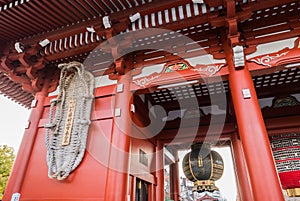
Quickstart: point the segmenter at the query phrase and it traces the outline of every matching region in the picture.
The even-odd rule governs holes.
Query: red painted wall
[[[106,178],[109,148],[110,144],[110,135],[112,131],[112,108],[113,96],[101,97],[101,94],[96,94],[99,96],[95,98],[92,114],[92,124],[90,125],[86,152],[81,164],[66,180],[62,181],[53,180],[48,178],[47,173],[46,155],[45,136],[46,130],[43,128],[44,124],[48,122],[49,110],[49,100],[52,98],[47,98],[44,104],[44,112],[40,121],[38,131],[31,154],[20,193],[21,193],[21,200],[84,200],[104,200],[105,187],[106,181],[104,178]]]
[[[109,158],[110,143],[113,125],[114,97],[114,86],[99,88],[95,90],[95,98],[91,115],[92,124],[90,125],[86,151],[82,162],[76,170],[72,172],[68,178],[63,181],[59,181],[48,178],[47,173],[48,169],[46,161],[46,153],[45,136],[46,132],[44,125],[49,122],[49,109],[51,97],[47,97],[43,103],[38,102],[43,105],[37,108],[42,112],[41,117],[36,125],[29,125],[38,127],[35,137],[30,138],[33,143],[32,149],[28,152],[30,156],[23,156],[20,152],[12,175],[7,187],[7,192],[4,197],[3,201],[10,201],[12,195],[18,188],[21,195],[20,200],[29,201],[39,200],[50,201],[50,200],[61,201],[65,200],[72,201],[84,200],[89,201],[95,200],[99,201],[104,200],[107,174],[107,166]],[[131,194],[131,199],[134,200],[135,179],[139,178],[153,184],[155,183],[155,176],[151,172],[151,167],[155,167],[156,162],[154,156],[150,154],[155,152],[155,145],[146,139],[131,139],[131,170],[128,193]],[[20,167],[25,165],[23,164],[24,157],[28,158],[28,165],[24,167],[25,171],[20,187],[16,187],[14,181],[20,180],[19,175],[16,173]],[[147,154],[148,162],[148,167],[139,162],[139,150],[141,149]],[[26,146],[29,140],[23,140],[22,144]],[[36,119],[36,115],[32,115],[29,120]],[[133,128],[133,134],[140,131]],[[34,134],[25,132],[26,135]],[[155,201],[153,195],[151,200]]]

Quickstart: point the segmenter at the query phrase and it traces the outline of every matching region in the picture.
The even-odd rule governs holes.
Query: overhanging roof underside
[[[22,88],[21,84],[14,83],[13,81],[12,81],[5,75],[1,72],[0,73],[0,93],[18,103],[28,108],[29,108],[31,103],[34,98],[35,97],[31,94],[22,90]]]
[[[88,58],[87,68],[97,76],[105,72],[112,73],[112,66],[106,61],[113,61],[112,54],[97,47],[106,41],[105,32],[102,21],[103,16],[109,16],[113,24],[120,22],[139,12],[141,17],[137,20],[129,23],[122,33],[133,33],[134,41],[132,46],[123,51],[135,51],[130,53],[134,67],[141,67],[146,65],[163,63],[176,59],[179,55],[184,58],[189,58],[208,53],[221,58],[225,57],[220,38],[220,32],[225,31],[227,25],[221,23],[227,13],[224,1],[205,0],[205,4],[195,4],[190,0],[116,0],[112,1],[106,0],[99,1],[93,0],[67,0],[63,1],[53,0],[0,0],[0,56],[2,56],[8,48],[14,47],[15,42],[19,41],[29,46],[47,38],[51,42],[42,51],[47,61],[56,64],[75,60],[83,62]],[[265,43],[300,36],[300,1],[290,0],[273,1],[253,0],[236,0],[236,13],[245,20],[238,21],[238,30],[240,34],[241,44],[245,47],[245,54],[255,51],[253,47]],[[14,83],[1,73],[0,91],[23,105],[29,106],[33,96],[29,92],[15,93],[16,89],[21,90],[21,84]],[[145,30],[149,28],[163,28],[169,30],[169,34],[160,36],[159,34],[149,35],[138,34],[137,30]],[[165,51],[153,50],[156,44],[161,44],[168,49],[175,51],[167,55]],[[194,43],[173,37],[173,33],[189,37]],[[290,83],[281,83],[278,77],[276,83],[270,81],[273,85],[267,87],[283,85]],[[260,80],[254,80],[258,89],[267,89],[263,84],[259,85]],[[88,31],[87,27],[97,27],[97,34]],[[205,94],[205,88],[201,89],[197,94]],[[172,40],[177,42],[177,47],[173,45]],[[262,82],[267,82],[268,78],[264,77]],[[23,72],[24,68],[19,70]]]
[[[88,0],[89,1],[81,0],[66,0],[62,1],[52,0],[45,0],[41,1],[35,0],[19,0],[15,1],[1,0],[1,27],[2,33],[0,37],[4,39],[10,39],[10,40],[28,37],[38,34],[54,30],[67,26],[90,20],[96,17],[107,15],[146,4],[150,4],[152,0],[118,0],[114,1],[104,0],[100,1]]]
[[[229,86],[228,81],[222,81],[224,82],[207,83],[187,85],[182,86],[170,87],[153,92],[148,94],[149,101],[151,99],[152,104],[160,104],[167,108],[173,106],[172,102],[180,101],[184,99],[198,98],[199,104],[209,105],[211,103],[210,99],[219,94],[220,95],[225,94],[229,92]],[[258,76],[253,76],[253,81],[259,98],[272,97],[274,96],[287,95],[295,93],[300,93],[300,68],[289,68],[291,69],[286,69],[269,74]]]
[[[205,29],[215,28],[216,23],[211,21],[221,17],[226,13],[226,9],[222,4],[214,7],[203,4],[195,4],[190,0],[175,1],[139,0],[118,0],[110,1],[106,0],[100,1],[90,0],[86,1],[82,0],[67,1],[47,0],[40,1],[36,0],[20,0],[5,4],[2,2],[11,2],[2,0],[0,28],[1,30],[0,39],[7,41],[19,40],[23,38],[30,38],[36,35],[48,35],[45,33],[57,30],[61,30],[62,35],[64,30],[69,30],[68,35],[74,37],[81,34],[87,34],[86,27],[102,23],[102,17],[107,15],[111,17],[112,21],[124,19],[138,12],[141,14],[141,18],[134,22],[128,27],[127,31],[132,30],[144,29],[149,27],[164,28],[174,30],[183,30],[183,34],[195,32],[192,27],[208,23],[211,25]],[[243,1],[239,0],[237,3],[237,10],[241,9],[250,10],[251,17],[243,22],[239,28],[244,30],[246,37],[251,36],[259,37],[260,32],[265,32],[262,28],[271,24],[282,23],[295,19],[299,16],[300,2],[287,0],[279,1]],[[298,26],[299,22],[293,21],[293,27]],[[65,39],[66,35],[61,38],[55,35],[55,39]],[[281,26],[281,29],[287,29],[287,26]],[[196,21],[192,19],[199,17]]]

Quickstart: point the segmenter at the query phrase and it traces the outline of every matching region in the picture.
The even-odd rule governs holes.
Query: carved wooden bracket
[[[170,62],[169,62],[164,65],[163,70],[159,73],[152,73],[151,75],[133,80],[132,83],[140,87],[145,88],[146,88],[156,83],[164,82],[164,83],[169,81],[166,80],[171,79],[175,79],[179,77],[188,79],[188,77],[193,77],[193,78],[197,77],[201,78],[208,77],[212,77],[216,75],[222,68],[226,66],[226,64],[220,64],[222,63],[216,64],[198,64],[194,66],[190,65],[188,61],[182,59],[174,61]]]
[[[274,66],[275,63],[282,57],[288,54],[290,52],[288,51],[284,51],[280,53],[276,53],[260,56],[250,59],[251,62],[254,62],[258,64],[263,66],[270,67]]]
[[[116,73],[117,71],[120,75],[124,75],[126,70],[125,68],[126,68],[124,59],[122,58],[115,61],[115,63]]]
[[[136,85],[143,88],[147,88],[148,85],[151,84],[152,81],[158,79],[160,76],[161,75],[157,73],[153,73],[152,75],[145,77],[133,80],[132,82]]]
[[[0,71],[7,75],[12,81],[23,84],[22,85],[23,90],[31,93],[35,93],[41,90],[45,74],[42,69],[45,68],[46,64],[48,63],[42,54],[39,53],[42,49],[41,45],[35,44],[30,47],[26,47],[19,53],[13,50],[8,53],[1,58],[1,62]]]
[[[288,67],[289,64],[291,68],[292,66],[292,65],[297,63],[298,64],[294,66],[299,66],[300,60],[300,38],[298,38],[295,42],[294,47],[290,49],[289,48],[285,48],[277,52],[272,53],[270,54],[262,55],[252,58],[247,61],[252,62],[254,62],[259,65],[261,66],[268,67],[275,67],[281,65],[285,65]]]
[[[115,62],[115,73],[117,73],[121,75],[124,75],[127,69],[125,69],[128,63],[124,61],[124,58],[121,58],[122,52],[122,51],[127,49],[131,47],[132,45],[132,39],[129,37],[122,37],[119,33],[124,31],[129,27],[130,23],[129,19],[126,18],[119,21],[110,21],[108,26],[103,21],[103,26],[106,26],[104,33],[104,35],[105,36],[107,40],[101,44],[101,49],[102,51],[107,53],[111,53],[113,58]],[[98,35],[102,35],[103,33],[99,33],[99,32],[100,27],[95,30]],[[110,75],[110,79],[116,79],[117,75]],[[108,16],[106,17],[110,20]]]

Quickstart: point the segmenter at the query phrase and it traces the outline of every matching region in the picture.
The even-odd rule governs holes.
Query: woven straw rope
[[[59,84],[59,93],[57,98],[51,100],[50,113],[49,115],[50,123],[45,125],[46,131],[47,162],[48,166],[48,174],[49,178],[54,178],[58,180],[65,180],[69,175],[80,163],[84,155],[86,144],[89,126],[91,122],[90,120],[90,116],[93,99],[94,82],[94,78],[92,74],[84,69],[84,66],[78,62],[72,62],[67,64],[60,64],[61,72]],[[75,100],[76,104],[70,141],[70,145],[62,145],[63,136],[65,127],[70,100]],[[54,119],[53,118],[54,111],[56,108]]]

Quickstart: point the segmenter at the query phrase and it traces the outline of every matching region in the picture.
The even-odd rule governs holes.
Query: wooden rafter
[[[114,65],[109,65],[103,61],[115,60],[110,52],[99,49],[99,45],[106,42],[109,30],[104,28],[102,22],[103,15],[109,16],[115,33],[132,31],[130,37],[134,45],[121,49],[132,62],[127,64],[133,68],[140,69],[146,65],[161,64],[181,58],[188,58],[211,53],[215,59],[221,59],[225,57],[219,36],[230,33],[230,37],[235,37],[235,43],[239,43],[244,46],[245,54],[254,53],[258,44],[299,36],[300,32],[299,14],[300,2],[293,0],[271,1],[219,1],[209,0],[205,1],[206,5],[194,4],[189,0],[180,1],[154,0],[150,2],[141,0],[95,1],[65,1],[59,2],[55,0],[32,0],[22,4],[15,4],[2,10],[0,18],[0,39],[1,45],[0,54],[6,57],[15,58],[14,42],[20,41],[27,47],[35,46],[40,41],[47,38],[51,43],[40,52],[49,63],[54,64],[71,60],[85,61],[87,57],[97,57],[104,58],[96,64],[92,62],[86,63],[89,70],[93,71],[95,75],[110,74],[115,73]],[[173,48],[171,44],[176,43],[176,55],[165,51],[154,51],[156,39],[155,33],[135,31],[141,29],[152,28],[163,28],[186,36],[197,42],[191,45],[181,40],[166,40],[169,36],[164,36],[160,44],[169,49]],[[252,62],[248,65],[254,75],[269,73],[271,70]],[[284,69],[284,65],[298,61],[298,57],[293,55],[278,63],[280,69]],[[16,66],[11,73],[31,75],[24,66]],[[131,23],[128,17],[139,12],[142,20]],[[143,50],[129,52],[143,43],[144,37],[149,38]],[[95,27],[96,33],[87,32],[86,27]],[[10,4],[10,0],[2,0],[0,3]],[[196,50],[199,46],[204,48]],[[17,79],[16,75],[11,78]]]

